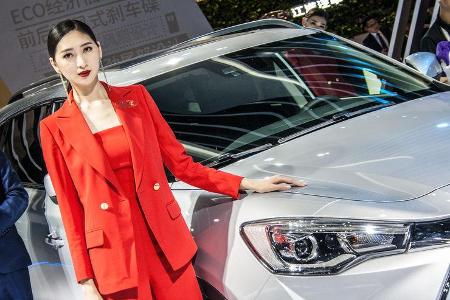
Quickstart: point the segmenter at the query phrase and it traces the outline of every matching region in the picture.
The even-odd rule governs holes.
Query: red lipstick
[[[81,72],[78,74],[82,77],[86,77],[89,76],[89,75],[91,71],[87,70],[82,72]]]

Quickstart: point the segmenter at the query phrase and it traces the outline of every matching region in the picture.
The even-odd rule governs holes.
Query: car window
[[[36,186],[43,187],[43,178],[46,173],[45,166],[43,162],[42,154],[39,137],[39,122],[44,118],[58,109],[62,105],[62,101],[59,101],[34,108],[30,110],[23,112],[17,114],[3,123],[0,128],[0,147],[5,154],[10,160],[14,168],[18,174],[22,182],[27,186]]]
[[[271,43],[212,58],[150,79],[143,83],[153,97],[178,139],[184,143],[188,152],[198,160],[206,162],[224,154],[236,154],[269,144],[274,144],[300,131],[315,127],[319,124],[333,120],[340,120],[339,115],[349,116],[359,111],[367,111],[415,99],[442,91],[442,87],[435,86],[432,82],[404,68],[358,48],[325,33],[318,33]]]
[[[390,63],[378,59],[373,55],[355,48],[335,38],[324,35],[319,35],[314,37],[287,40],[277,44],[283,50],[278,52],[281,56],[307,84],[315,96],[335,96],[340,98],[351,97],[360,97],[366,95],[377,95],[396,96],[400,93],[412,92],[427,89],[428,83]]]
[[[284,81],[277,80],[276,76],[258,77],[223,63],[222,60],[217,59],[203,62],[185,70],[177,76],[168,76],[155,83],[146,85],[178,139],[184,143],[188,152],[197,160],[202,161],[218,154],[235,140],[236,136],[243,135],[273,122],[282,120],[288,116],[296,114],[301,106],[307,103],[310,97],[297,82],[293,81],[286,77]]]

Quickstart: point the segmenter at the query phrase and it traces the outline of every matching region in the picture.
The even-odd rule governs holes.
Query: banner
[[[27,0],[3,0],[1,4],[0,21],[2,47],[0,47],[0,76],[11,93],[33,82],[40,80],[55,73],[49,63],[46,42],[48,32],[53,25],[64,19],[77,19],[85,22],[92,28],[103,49],[103,64],[106,65],[165,48],[188,39],[212,31],[211,27],[194,0],[48,0],[31,1]]]

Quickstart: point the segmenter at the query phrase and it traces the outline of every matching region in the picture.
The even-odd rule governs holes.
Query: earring
[[[107,82],[108,89],[109,91],[109,86],[110,86],[108,81],[107,78],[104,68],[102,61],[102,59],[100,59],[100,69],[103,74],[103,76],[105,80],[106,84]]]
[[[59,72],[59,76],[64,88],[64,92],[65,91],[67,96],[68,96],[68,92],[66,83],[62,74],[60,73]]]

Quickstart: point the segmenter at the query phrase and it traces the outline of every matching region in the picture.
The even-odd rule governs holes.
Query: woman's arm
[[[40,136],[43,155],[48,172],[53,186],[55,190],[64,226],[69,244],[72,259],[74,266],[77,279],[78,282],[90,278],[94,278],[94,276],[87,250],[84,229],[84,219],[83,208],[61,152],[56,143],[49,129],[44,122],[40,122]]]
[[[187,155],[183,146],[176,138],[170,127],[162,116],[155,102],[144,87],[140,86],[146,104],[150,112],[155,129],[162,157],[164,163],[175,176],[181,180],[186,182],[192,185],[209,191],[228,195],[236,199],[238,198],[240,185],[242,177],[210,168],[204,166],[193,161],[191,156]]]
[[[151,114],[162,156],[164,163],[176,177],[194,186],[213,192],[229,195],[236,199],[238,198],[239,190],[244,190],[249,189],[258,192],[266,192],[284,190],[293,185],[303,186],[305,183],[281,176],[276,176],[265,179],[248,179],[221,171],[206,167],[198,163],[193,162],[192,158],[186,154],[185,149],[176,138],[173,132],[161,114],[156,104],[144,86],[140,86],[143,95],[147,106]]]
[[[305,182],[288,177],[279,175],[274,176],[263,179],[249,179],[245,178],[241,181],[241,185],[240,190],[252,190],[259,193],[263,193],[267,192],[288,190],[293,186],[303,187],[307,185]]]

